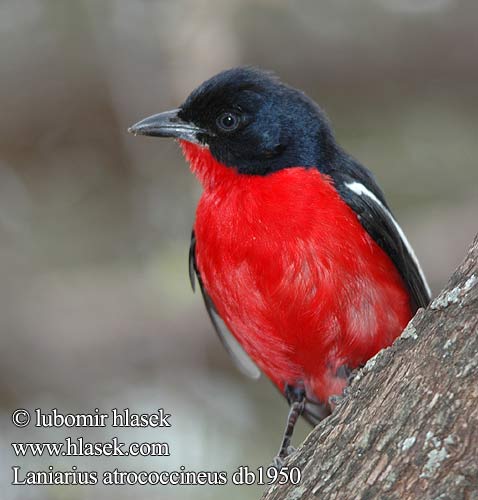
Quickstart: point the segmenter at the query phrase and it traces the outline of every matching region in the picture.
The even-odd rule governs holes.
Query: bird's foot
[[[330,408],[332,412],[341,404],[344,399],[344,396],[342,395],[331,395],[328,399],[328,403]]]
[[[362,366],[360,367],[355,369],[351,371],[348,375],[347,380],[349,386],[353,381],[359,372],[362,367]]]
[[[333,412],[343,401],[349,393],[349,387],[352,382],[357,375],[361,367],[356,369],[352,370],[345,366],[341,366],[337,372],[337,375],[345,379],[347,383],[343,390],[342,394],[337,394],[329,396],[328,401],[328,405]]]
[[[289,457],[291,455],[296,452],[296,448],[292,446],[288,446],[287,450],[286,451],[283,455],[279,455],[279,454],[275,456],[272,462],[271,467],[273,467],[280,471],[284,466],[285,463],[285,459]]]
[[[303,412],[305,408],[305,390],[302,388],[293,387],[288,384],[285,389],[285,394],[290,405],[290,408],[284,433],[283,438],[279,452],[273,461],[273,466],[280,470],[283,466],[284,460],[287,456],[296,450],[291,446],[291,440],[296,423],[299,417]]]
[[[284,464],[284,458],[279,456],[280,455],[276,455],[273,459],[272,464],[269,466],[274,468],[279,471],[283,468]]]

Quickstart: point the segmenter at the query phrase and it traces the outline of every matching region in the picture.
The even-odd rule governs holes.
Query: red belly
[[[195,225],[197,262],[204,285],[224,322],[263,372],[283,391],[285,384],[303,383],[309,396],[325,402],[331,394],[340,394],[346,382],[335,374],[340,366],[357,367],[393,341],[401,332],[412,316],[408,294],[398,273],[390,259],[361,226],[355,214],[342,200],[328,179],[315,169],[289,168],[264,177],[238,175],[231,169],[216,165],[216,169],[228,170],[208,177],[209,183],[202,179],[205,189],[198,206]]]

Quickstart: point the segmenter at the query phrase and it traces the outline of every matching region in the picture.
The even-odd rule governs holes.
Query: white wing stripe
[[[420,276],[424,284],[428,294],[431,298],[431,291],[428,284],[422,269],[415,254],[413,249],[410,244],[403,231],[388,209],[383,204],[372,191],[371,191],[361,183],[355,181],[350,183],[345,183],[346,187],[358,195],[362,196],[364,195],[373,200],[382,210],[393,224],[397,231],[404,245],[417,268]]]

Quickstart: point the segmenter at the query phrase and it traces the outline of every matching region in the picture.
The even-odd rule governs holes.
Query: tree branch
[[[335,412],[316,427],[286,465],[299,467],[303,472],[300,485],[274,485],[262,496],[263,500],[341,499],[358,498],[416,499],[420,497],[438,499],[478,498],[478,235],[464,261],[454,273],[447,286],[426,310],[419,311],[393,346],[382,351],[369,361],[346,391],[346,396]]]

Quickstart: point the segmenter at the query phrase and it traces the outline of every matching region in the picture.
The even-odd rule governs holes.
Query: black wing
[[[367,169],[349,157],[343,156],[336,167],[330,167],[320,170],[332,177],[337,190],[345,202],[355,211],[361,224],[368,233],[389,256],[403,279],[410,293],[413,308],[426,307],[430,301],[431,295],[426,279],[410,244],[386,203],[384,197],[373,176]]]
[[[193,291],[195,291],[195,276],[196,274],[204,301],[206,309],[213,325],[223,345],[241,372],[250,377],[255,379],[259,378],[261,373],[258,367],[251,359],[228,329],[221,317],[219,315],[214,305],[203,284],[196,260],[196,240],[194,231],[192,231],[189,255],[189,275]]]

